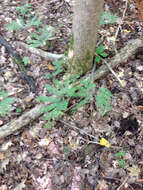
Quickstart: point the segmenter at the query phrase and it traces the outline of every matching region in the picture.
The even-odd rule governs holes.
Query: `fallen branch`
[[[25,113],[17,119],[15,119],[7,124],[1,127],[0,128],[0,139],[5,137],[20,129],[25,126],[30,122],[41,116],[40,109],[41,109],[46,105],[42,104],[40,104],[36,106],[36,107]],[[136,40],[132,40],[122,49],[121,49],[119,53],[109,60],[108,59],[108,64],[109,64],[111,68],[113,68],[117,66],[121,63],[127,61],[127,60],[136,50],[138,48],[142,46],[143,42],[141,39],[134,39]],[[94,76],[94,80],[96,80],[102,77],[110,71],[106,65],[102,65],[100,68],[95,71]],[[89,74],[88,76],[85,77],[89,77]]]
[[[41,109],[46,105],[42,104],[40,104],[38,105],[29,111],[25,113],[17,119],[15,119],[10,122],[6,124],[1,127],[0,128],[0,139],[5,137],[20,129],[25,126],[28,125],[29,122],[31,122],[31,120],[35,120],[36,118],[40,117],[41,113],[40,114],[40,109]]]
[[[115,77],[118,81],[121,86],[121,87],[125,87],[122,83],[120,79],[114,71],[110,66],[111,65],[108,65],[107,61],[102,58],[101,59],[103,63],[105,63],[109,70]],[[95,55],[97,55],[96,53]]]
[[[143,46],[143,40],[138,38],[139,39],[131,40],[130,40],[126,46],[119,51],[119,53],[114,56],[114,57],[109,60],[107,60],[108,64],[112,69],[116,67],[121,63],[126,62],[128,58],[134,54],[137,49],[138,48]],[[101,67],[95,71],[94,76],[94,80],[100,79],[101,78],[106,75],[109,71],[108,67],[105,65],[101,65],[103,66],[99,66]]]

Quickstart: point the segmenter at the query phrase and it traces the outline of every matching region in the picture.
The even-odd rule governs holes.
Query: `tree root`
[[[23,50],[23,48],[27,50],[28,51],[32,52],[31,53],[39,56],[42,57],[47,60],[54,61],[58,59],[60,59],[64,57],[64,54],[55,54],[43,51],[43,50],[36,48],[31,47],[28,45],[26,43],[17,41],[15,44],[17,46],[22,48]]]
[[[0,127],[0,139],[5,137],[11,134],[25,126],[30,122],[41,116],[40,109],[44,107],[46,105],[42,104],[40,104],[38,105],[29,111],[25,113],[17,119],[15,119],[7,124]],[[134,54],[137,49],[137,48],[142,47],[143,43],[143,40],[141,39],[134,39],[136,40],[131,40],[126,46],[119,51],[119,53],[109,60],[108,59],[108,64],[109,64],[111,68],[113,68],[117,66],[121,63],[127,61],[127,60],[130,56]],[[106,75],[109,71],[108,67],[106,65],[102,65],[100,68],[95,71],[94,76],[94,80],[100,79],[102,77]],[[41,57],[42,55],[45,59],[45,55],[48,59],[48,57],[51,59],[58,59],[63,57],[63,55],[52,54],[46,53],[41,53],[42,52],[44,51],[40,50],[40,55]],[[36,51],[34,50],[33,54]],[[34,49],[33,47],[32,50]],[[31,51],[31,48],[30,49]]]

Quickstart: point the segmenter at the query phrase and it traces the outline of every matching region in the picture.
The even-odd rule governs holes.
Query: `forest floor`
[[[143,50],[141,47],[138,51],[114,70],[126,87],[121,87],[118,81],[111,72],[104,78],[96,82],[96,88],[106,87],[113,93],[112,102],[112,110],[102,117],[94,100],[79,109],[77,113],[66,117],[67,124],[57,121],[54,127],[48,129],[43,127],[45,123],[41,118],[32,121],[26,126],[13,134],[0,140],[0,190],[101,190],[143,190],[143,106]],[[45,60],[39,56],[32,54],[22,47],[17,47],[15,41],[21,41],[26,43],[29,33],[34,31],[34,28],[29,30],[7,31],[4,25],[17,18],[16,8],[23,5],[28,1],[24,0],[0,0],[0,32],[7,41],[23,56],[29,56],[30,62],[27,67],[28,74],[34,77],[37,87],[36,93],[30,91],[28,86],[21,77],[19,70],[4,46],[0,46],[0,90],[4,89],[8,90],[10,96],[18,98],[18,101],[12,105],[12,111],[4,117],[0,117],[0,127],[18,117],[38,104],[37,96],[46,95],[45,85],[47,81],[44,77],[47,72],[52,72],[52,62]],[[122,20],[122,16],[125,9],[126,9],[125,16],[116,40],[117,49],[124,47],[129,40],[143,36],[143,24],[138,16],[138,11],[135,1],[128,0],[127,8],[125,0],[120,0],[116,1],[106,0],[104,9],[118,15],[118,23],[101,26],[99,33],[99,39],[98,44],[103,44],[110,59],[114,54],[113,41],[119,24]],[[42,49],[48,52],[62,54],[67,50],[71,36],[72,20],[72,1],[66,0],[31,0],[32,7],[42,21],[43,25],[51,25],[57,29],[56,39],[52,40],[50,46]],[[110,149],[95,143],[93,138],[89,134],[99,139],[103,137],[111,143]],[[70,124],[71,119],[75,125],[79,127],[79,130],[74,129]],[[16,112],[16,108],[21,108],[22,112]],[[82,133],[80,129],[86,130],[87,134]]]

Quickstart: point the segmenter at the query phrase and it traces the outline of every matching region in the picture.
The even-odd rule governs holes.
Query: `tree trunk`
[[[85,74],[88,70],[92,68],[93,62],[94,53],[97,40],[97,34],[99,27],[100,19],[103,8],[104,0],[75,0],[74,7],[73,28],[73,33],[69,51],[68,55],[69,59],[70,71],[72,73],[81,74]]]

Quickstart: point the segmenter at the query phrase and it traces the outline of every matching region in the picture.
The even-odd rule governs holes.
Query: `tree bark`
[[[81,74],[85,74],[88,70],[92,68],[93,62],[94,53],[97,40],[97,34],[99,27],[100,19],[103,8],[104,0],[76,0],[75,3],[73,10],[74,10],[73,25],[73,33],[70,46],[69,53],[68,52],[69,62],[70,68],[69,68],[71,73]]]

